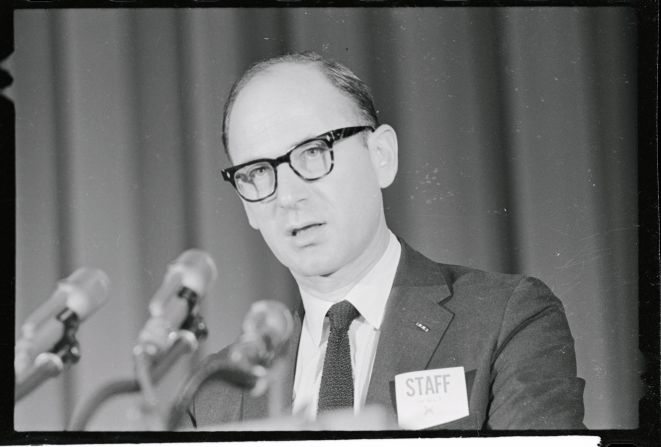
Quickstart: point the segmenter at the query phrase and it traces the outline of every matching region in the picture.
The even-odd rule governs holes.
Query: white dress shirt
[[[318,397],[330,324],[325,314],[333,304],[342,300],[350,301],[361,315],[352,322],[348,332],[351,351],[351,358],[354,382],[354,413],[358,413],[364,407],[386,303],[392,287],[401,252],[401,244],[390,231],[389,243],[381,258],[368,273],[343,296],[320,297],[312,295],[299,288],[305,312],[298,352],[293,393],[293,404],[292,413],[310,420],[316,419]]]

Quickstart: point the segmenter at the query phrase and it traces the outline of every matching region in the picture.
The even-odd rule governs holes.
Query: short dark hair
[[[377,114],[369,87],[347,67],[340,63],[326,59],[314,52],[291,53],[257,62],[248,68],[243,75],[232,85],[224,108],[222,126],[222,140],[226,154],[230,160],[228,141],[228,122],[232,107],[241,90],[257,75],[276,65],[286,63],[315,65],[339,91],[346,95],[355,105],[361,117],[368,121],[364,124],[370,125],[375,128],[379,125]]]

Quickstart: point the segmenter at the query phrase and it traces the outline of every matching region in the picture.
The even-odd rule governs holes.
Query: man
[[[358,415],[367,405],[381,405],[406,428],[472,429],[583,429],[583,380],[577,378],[573,342],[561,303],[541,281],[521,276],[487,273],[464,267],[438,264],[424,257],[392,234],[385,220],[381,190],[393,183],[397,170],[398,141],[392,126],[379,124],[368,88],[347,68],[310,53],[283,56],[254,65],[233,87],[226,105],[222,138],[233,166],[222,173],[241,197],[250,225],[259,231],[277,259],[288,268],[299,286],[301,304],[283,385],[291,398],[291,414],[311,421],[328,410],[351,406]],[[191,421],[198,427],[267,417],[267,398],[252,398],[249,393],[212,379],[202,387],[190,409]],[[457,410],[454,418],[441,394],[452,392],[452,402],[468,401],[468,411]]]

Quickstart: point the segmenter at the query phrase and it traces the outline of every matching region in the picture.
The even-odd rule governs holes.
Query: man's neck
[[[324,276],[314,276],[310,277],[302,276],[292,273],[299,287],[310,295],[327,301],[331,301],[335,302],[343,298],[350,289],[356,284],[368,273],[382,257],[388,246],[391,233],[383,220],[370,244],[359,257],[332,274]]]

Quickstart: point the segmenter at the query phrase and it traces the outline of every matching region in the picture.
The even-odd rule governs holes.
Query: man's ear
[[[244,209],[250,225],[253,229],[258,230],[259,230],[259,228],[257,224],[257,220],[255,217],[254,212],[253,205],[243,200],[241,200],[242,203],[244,207]]]
[[[369,135],[367,143],[372,163],[378,178],[379,184],[382,189],[387,187],[393,182],[397,172],[398,166],[398,144],[396,132],[390,125],[382,124]]]

